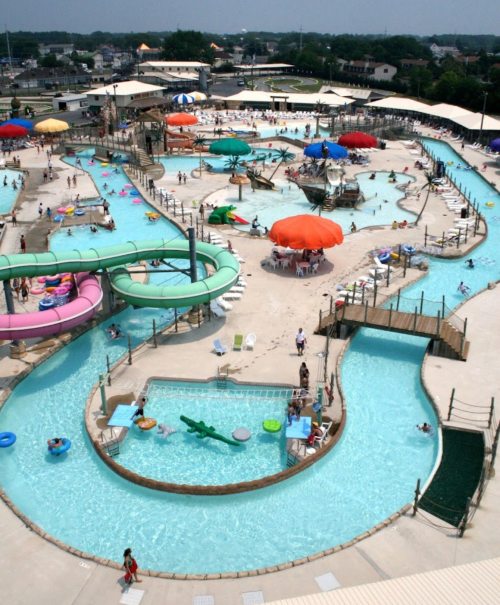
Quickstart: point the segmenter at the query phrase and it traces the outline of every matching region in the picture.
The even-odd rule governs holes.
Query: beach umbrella
[[[50,118],[36,124],[34,128],[36,132],[47,133],[55,133],[64,131],[70,128],[66,122]]]
[[[23,119],[17,118],[13,118],[3,123],[2,125],[5,125],[10,124],[23,127],[29,130],[33,128],[33,125],[31,121]]]
[[[274,223],[269,234],[269,239],[279,246],[300,250],[305,248],[310,250],[322,248],[329,248],[342,243],[344,238],[341,226],[331,220],[313,215],[297,215],[280,220]]]
[[[249,178],[244,175],[237,175],[233,177],[230,177],[229,181],[233,184],[234,184],[238,185],[239,191],[238,196],[238,200],[242,202],[242,189],[243,185],[249,184],[251,182]]]
[[[345,147],[329,142],[325,142],[308,145],[304,150],[304,155],[318,159],[341,159],[347,157],[348,153]],[[325,157],[323,154],[323,150],[325,145],[328,150],[328,155]]]
[[[182,93],[182,94],[175,95],[172,100],[176,103],[179,104],[192,104],[195,102],[195,98],[193,96]]]
[[[496,152],[500,151],[500,139],[496,139],[492,141],[490,145],[491,150]]]
[[[212,143],[209,148],[209,152],[216,155],[233,156],[241,156],[251,154],[251,147],[245,142],[235,138],[226,138]]]
[[[178,126],[176,127],[184,126],[193,125],[198,123],[198,119],[194,115],[187,113],[179,113],[170,115],[166,119],[168,126]]]
[[[187,95],[190,96],[194,98],[196,102],[197,101],[203,101],[207,99],[207,95],[203,93],[196,91],[192,92]]]
[[[1,126],[0,127],[0,138],[13,138],[27,135],[28,131],[25,127],[20,126],[12,124],[6,124]]]
[[[338,144],[344,147],[351,148],[375,148],[377,145],[377,139],[374,137],[365,133],[357,131],[352,133],[346,134],[341,136],[338,141]]]

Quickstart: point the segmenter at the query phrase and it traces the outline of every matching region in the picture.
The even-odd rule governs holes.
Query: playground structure
[[[156,308],[170,308],[189,307],[209,302],[226,292],[237,282],[239,274],[239,261],[229,252],[207,243],[198,243],[190,248],[190,241],[157,239],[124,243],[119,245],[83,251],[53,252],[37,254],[18,254],[0,257],[0,280],[4,281],[7,303],[10,314],[0,316],[0,339],[10,340],[55,335],[72,328],[93,317],[103,298],[102,290],[97,280],[91,273],[113,269],[108,273],[111,288],[119,298],[134,306]],[[9,303],[11,295],[9,281],[14,278],[38,277],[65,272],[77,273],[78,294],[75,300],[65,306],[33,313],[15,315]],[[126,265],[154,259],[189,259],[195,270],[191,272],[191,283],[172,286],[167,285],[157,286],[134,282],[127,270]],[[216,269],[214,274],[198,282],[196,277],[196,261],[211,265]]]
[[[194,133],[176,133],[168,129],[165,130],[166,138],[166,145],[168,149],[182,148],[191,150],[199,152],[200,151],[205,152],[209,152],[209,146],[196,147],[192,144],[196,136]]]
[[[217,208],[211,213],[208,220],[209,224],[232,224],[235,222],[237,222],[248,226],[249,222],[235,215],[233,211],[237,208],[231,205]]]

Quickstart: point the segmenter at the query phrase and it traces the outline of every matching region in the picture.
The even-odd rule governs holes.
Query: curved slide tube
[[[77,298],[68,304],[43,311],[24,314],[0,315],[0,339],[7,340],[42,337],[59,334],[68,330],[92,318],[101,303],[103,294],[97,278],[86,273],[79,273],[76,277],[78,292]]]
[[[189,259],[189,242],[185,240],[171,240],[157,239],[129,243],[97,249],[0,256],[0,280],[9,280],[16,277],[36,277],[66,272],[76,273],[84,271],[90,272],[119,266],[110,276],[112,287],[119,297],[136,306],[160,308],[184,307],[208,302],[226,292],[238,281],[239,263],[231,253],[207,243],[196,243],[196,260],[212,265],[217,272],[207,279],[194,283],[176,286],[159,286],[139,284],[133,281],[123,265],[132,264],[145,260],[176,258]],[[92,316],[102,299],[102,292],[95,277],[88,278],[99,290],[99,302],[93,295],[92,300],[95,305],[92,309],[80,307],[83,301],[83,294],[91,291],[81,286],[78,299],[64,306],[31,314],[0,316],[0,338],[8,340],[55,334],[79,324]],[[63,319],[56,317],[68,313]],[[72,306],[80,300],[79,306]]]

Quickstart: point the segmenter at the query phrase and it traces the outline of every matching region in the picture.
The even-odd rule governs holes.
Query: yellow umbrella
[[[189,93],[189,96],[193,96],[196,101],[203,101],[207,99],[207,95],[203,93],[196,91]]]
[[[61,132],[69,129],[69,125],[65,122],[58,120],[50,118],[36,124],[34,128],[35,131],[43,133],[52,133]]]

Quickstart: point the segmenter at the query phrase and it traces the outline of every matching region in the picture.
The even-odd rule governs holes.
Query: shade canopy
[[[16,125],[12,124],[7,124],[0,126],[0,138],[13,138],[27,135],[28,131],[27,129],[21,126]]]
[[[318,159],[341,159],[347,157],[348,153],[345,147],[329,142],[325,141],[326,142],[312,144],[307,146],[304,151],[304,155]],[[323,150],[325,145],[328,150],[328,156],[323,155]]]
[[[491,150],[496,152],[499,151],[500,151],[500,139],[496,139],[492,141],[490,145]]]
[[[35,125],[34,129],[38,132],[45,133],[52,133],[61,132],[69,129],[69,125],[66,122],[50,118]]]
[[[196,101],[195,100],[194,96],[188,95],[183,93],[181,94],[175,95],[172,99],[175,103],[180,104],[192,104]]]
[[[338,141],[338,144],[344,147],[351,148],[375,148],[377,145],[377,139],[374,137],[365,133],[357,131],[352,133],[346,134],[341,136]]]
[[[203,93],[198,91],[193,91],[195,92],[188,93],[188,96],[192,96],[195,100],[196,101],[203,101],[207,99],[207,95]]]
[[[168,116],[166,120],[169,126],[184,126],[193,125],[198,123],[198,119],[194,115],[187,113],[179,113]]]
[[[33,125],[31,121],[23,119],[17,118],[13,118],[3,123],[2,125],[5,125],[10,124],[23,127],[29,130],[33,128]]]
[[[234,156],[239,156],[251,154],[251,147],[245,142],[235,138],[225,138],[227,139],[222,139],[211,144],[209,148],[209,152],[217,155]]]
[[[274,223],[268,237],[278,245],[295,249],[310,249],[329,248],[342,243],[344,238],[341,226],[329,219],[313,215],[299,215],[280,220]]]

